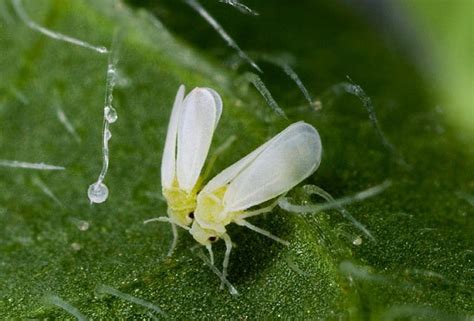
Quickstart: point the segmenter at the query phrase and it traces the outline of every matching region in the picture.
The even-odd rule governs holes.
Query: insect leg
[[[225,241],[226,247],[225,256],[223,262],[222,280],[221,287],[219,288],[223,289],[225,284],[224,285],[224,281],[227,277],[227,270],[229,262],[230,255],[232,248],[232,242],[230,236],[226,233],[225,233],[221,236],[224,241]]]
[[[177,245],[178,239],[178,231],[176,225],[173,223],[171,223],[172,231],[173,235],[173,239],[169,250],[167,255],[168,257],[172,256],[173,253]]]
[[[272,239],[284,245],[289,246],[290,243],[274,235],[269,232],[254,225],[245,220],[241,219],[235,221],[235,223],[241,226],[244,226],[256,232]]]
[[[151,222],[166,222],[171,224],[172,229],[173,239],[169,250],[167,254],[168,257],[172,255],[177,245],[178,239],[178,233],[177,226],[181,227],[187,230],[191,229],[190,228],[184,225],[178,223],[169,217],[161,216],[163,217],[159,217],[150,219],[144,221],[144,224],[147,224]]]
[[[158,222],[167,222],[171,224],[173,224],[182,228],[186,230],[190,230],[191,229],[187,226],[181,224],[173,220],[169,217],[167,217],[161,216],[163,217],[159,217],[150,219],[144,221],[144,224],[148,224],[148,223],[157,221]]]
[[[247,211],[243,214],[239,216],[239,219],[244,219],[255,216],[270,212],[271,211],[278,205],[280,198],[279,196],[273,203],[272,203],[266,207],[262,208],[252,211]]]
[[[204,262],[219,278],[228,288],[231,295],[238,295],[238,291],[235,288],[227,279],[223,278],[223,276],[221,272],[215,267],[201,251],[197,251],[196,253],[198,257],[200,257]]]
[[[212,249],[212,244],[208,244],[207,246],[206,244],[206,249],[208,250],[210,257],[210,261],[213,266],[214,264],[214,257]]]

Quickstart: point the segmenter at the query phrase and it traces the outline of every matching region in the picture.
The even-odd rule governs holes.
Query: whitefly
[[[286,245],[289,243],[250,223],[247,219],[261,214],[269,212],[276,206],[279,197],[290,190],[317,170],[321,161],[322,147],[320,137],[316,129],[312,126],[303,122],[298,122],[291,125],[257,149],[223,171],[207,183],[197,196],[197,202],[194,213],[194,221],[189,231],[197,242],[207,248],[213,261],[212,243],[220,239],[224,239],[226,250],[223,265],[222,278],[223,284],[226,279],[229,260],[233,242],[227,232],[227,226],[232,223],[248,228]],[[262,208],[257,206],[274,199],[278,199],[267,206]]]
[[[172,254],[177,242],[178,237],[177,226],[188,228],[193,221],[197,198],[197,194],[202,184],[201,172],[205,163],[212,140],[213,134],[222,113],[222,101],[219,95],[211,88],[195,88],[185,97],[185,88],[182,84],[177,93],[172,110],[168,127],[161,167],[161,176],[162,192],[167,202],[168,208],[167,213],[169,217],[161,217],[149,220],[144,222],[157,221],[162,221],[171,223],[173,234],[173,241],[168,255]]]

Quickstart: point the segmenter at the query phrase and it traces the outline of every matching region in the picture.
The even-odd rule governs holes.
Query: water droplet
[[[352,242],[352,244],[356,246],[360,246],[361,245],[363,241],[361,237],[359,236],[355,238]]]
[[[97,47],[96,50],[100,53],[108,53],[108,49],[105,47]]]
[[[75,218],[71,218],[71,220],[77,228],[81,231],[87,231],[89,229],[90,225],[90,223],[88,221],[82,220]]]
[[[71,244],[71,248],[75,251],[78,251],[82,248],[80,244],[75,242]]]
[[[131,80],[117,71],[116,75],[116,84],[118,87],[125,88],[130,86],[131,82]]]
[[[104,108],[104,112],[106,120],[110,123],[114,123],[118,118],[118,116],[116,110],[111,106],[107,106]]]
[[[109,65],[107,71],[108,76],[115,76],[116,74],[116,70],[114,66],[113,65]]]
[[[315,100],[310,103],[311,107],[313,107],[314,111],[318,111],[322,109],[322,102],[319,100]]]
[[[109,192],[107,186],[104,184],[100,182],[96,182],[96,183],[90,185],[88,189],[88,196],[92,204],[93,203],[102,203],[106,201],[108,197]]]
[[[110,130],[107,129],[105,132],[105,137],[107,141],[111,139],[112,138],[112,134]]]

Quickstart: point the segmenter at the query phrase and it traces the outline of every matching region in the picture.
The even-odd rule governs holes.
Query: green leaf
[[[113,94],[119,119],[111,125],[110,166],[105,181],[111,193],[106,203],[90,205],[86,192],[101,171],[102,113],[108,56],[47,37],[27,27],[16,15],[10,2],[0,2],[0,71],[0,159],[65,166],[65,171],[44,171],[0,166],[0,316],[4,319],[60,319],[80,317],[91,319],[160,319],[162,310],[169,319],[275,319],[368,320],[469,320],[474,312],[472,273],[473,155],[472,143],[455,121],[447,121],[430,81],[413,58],[413,43],[400,40],[409,34],[377,31],[381,25],[395,27],[397,22],[370,20],[358,9],[330,1],[278,2],[267,4],[248,1],[260,16],[243,15],[226,4],[210,1],[202,2],[247,52],[256,60],[265,73],[259,75],[288,119],[275,113],[249,82],[246,72],[256,72],[243,63],[236,69],[225,63],[235,54],[200,16],[183,3],[163,2],[144,8],[113,1],[24,1],[25,11],[38,24],[98,46],[110,47],[115,27],[120,26],[125,32],[119,55],[119,80]],[[239,293],[236,297],[219,288],[220,280],[192,249],[195,244],[190,235],[181,230],[178,249],[172,257],[165,257],[172,237],[168,224],[143,224],[144,220],[167,213],[160,191],[160,161],[173,98],[181,82],[189,89],[198,86],[214,87],[224,98],[224,111],[210,154],[235,134],[238,140],[214,164],[211,177],[253,150],[289,124],[301,120],[313,124],[321,134],[324,150],[321,168],[304,183],[319,185],[336,198],[347,197],[390,179],[392,186],[381,194],[346,207],[376,238],[372,241],[336,210],[303,214],[291,213],[278,209],[251,222],[291,242],[289,248],[239,226],[230,226],[230,234],[237,247],[231,256],[229,280]],[[315,101],[310,105],[294,83],[280,68],[263,60],[266,54],[273,58],[283,52],[292,54],[297,72]],[[300,186],[287,195],[296,204],[320,204],[323,200],[308,196]],[[382,134],[376,130],[364,105],[370,103],[353,81],[371,98]],[[60,107],[78,135],[71,134],[57,116]],[[223,260],[223,244],[216,245],[216,262]]]

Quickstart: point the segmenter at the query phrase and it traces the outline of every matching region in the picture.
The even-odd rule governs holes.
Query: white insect
[[[225,281],[232,244],[231,239],[226,231],[226,226],[232,222],[245,227],[286,245],[289,243],[248,222],[248,218],[269,212],[276,206],[278,202],[273,202],[268,206],[261,208],[249,210],[253,207],[275,198],[287,192],[316,171],[320,163],[322,151],[320,136],[315,128],[305,122],[298,122],[291,125],[260,147],[213,178],[198,194],[196,207],[194,213],[194,221],[189,231],[197,242],[205,246],[209,252],[213,263],[212,243],[221,238],[225,241],[226,247],[222,274]]]
[[[173,239],[168,255],[172,254],[177,243],[178,235],[176,225],[188,229],[193,221],[197,195],[202,182],[200,175],[210,147],[214,131],[222,112],[222,101],[218,93],[209,88],[194,88],[185,98],[185,88],[182,84],[177,93],[170,118],[161,166],[161,174],[162,192],[168,204],[167,217],[158,217],[144,222],[159,221],[172,223]]]

